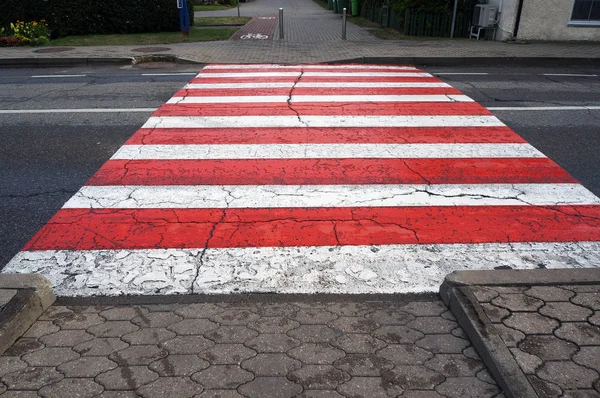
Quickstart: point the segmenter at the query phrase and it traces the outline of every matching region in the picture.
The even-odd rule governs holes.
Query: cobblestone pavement
[[[600,285],[557,285],[553,286],[486,287],[474,286],[470,288],[525,375],[540,397],[600,397]]]
[[[0,359],[0,391],[3,397],[179,397],[332,397],[501,397],[501,393],[450,312],[435,298],[407,303],[398,301],[316,301],[305,299],[272,302],[264,298],[246,302],[214,302],[116,307],[104,306],[53,306]],[[595,359],[587,352],[587,361]],[[589,370],[584,369],[587,382]]]

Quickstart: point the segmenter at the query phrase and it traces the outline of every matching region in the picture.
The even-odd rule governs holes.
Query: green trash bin
[[[334,9],[334,5],[333,0],[328,0],[328,10],[332,10]]]
[[[341,12],[339,6],[339,0],[333,0],[333,10],[335,13],[339,13]]]
[[[354,16],[358,16],[359,14],[359,9],[358,0],[351,0],[351,15]]]

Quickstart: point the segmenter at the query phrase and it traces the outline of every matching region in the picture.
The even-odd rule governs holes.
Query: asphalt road
[[[0,269],[35,233],[149,117],[151,110],[167,100],[195,74],[200,66],[179,66],[161,69],[136,69],[129,67],[26,69],[2,69],[0,76],[0,181]],[[517,108],[521,110],[492,110],[497,116],[536,147],[563,167],[595,194],[600,196],[600,157],[600,109],[564,109],[565,106],[600,106],[600,68],[493,68],[439,67],[427,69],[485,106],[492,108]],[[120,111],[100,112],[72,112],[72,109],[111,108]],[[63,113],[39,113],[39,110],[70,110]],[[33,113],[6,113],[7,110]],[[543,110],[525,110],[532,107]]]

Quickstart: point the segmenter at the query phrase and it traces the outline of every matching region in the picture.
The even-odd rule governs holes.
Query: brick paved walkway
[[[266,295],[246,302],[146,305],[121,307],[99,306],[52,306],[19,341],[0,358],[0,390],[4,397],[131,397],[323,397],[501,397],[501,393],[448,309],[435,298],[407,303],[400,301],[317,301],[306,299],[287,301],[279,296],[276,304]]]

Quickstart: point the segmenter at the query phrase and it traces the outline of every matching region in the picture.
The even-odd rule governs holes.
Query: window
[[[573,10],[571,17],[570,26],[600,26],[600,0],[575,0]]]

